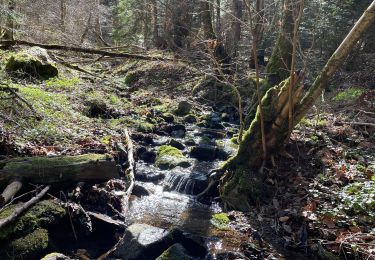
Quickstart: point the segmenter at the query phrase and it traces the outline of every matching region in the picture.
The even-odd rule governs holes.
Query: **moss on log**
[[[61,183],[79,181],[107,180],[120,177],[116,163],[112,156],[105,154],[84,154],[86,155],[72,156],[46,157],[36,157],[18,158],[11,160],[0,162],[0,184],[7,184],[9,180],[17,178],[22,181],[29,181],[35,183],[45,184],[56,183]]]

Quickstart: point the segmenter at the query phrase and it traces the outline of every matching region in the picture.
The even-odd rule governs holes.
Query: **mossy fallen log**
[[[120,177],[117,165],[113,157],[107,154],[84,154],[86,155],[72,156],[44,157],[36,157],[18,158],[0,162],[0,185],[6,185],[10,180],[17,179],[23,182],[29,182],[41,184],[48,184],[57,183],[61,184],[79,181],[105,181],[111,179]]]

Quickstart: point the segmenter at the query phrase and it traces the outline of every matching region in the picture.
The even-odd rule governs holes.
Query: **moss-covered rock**
[[[175,114],[180,116],[184,116],[189,114],[192,108],[191,102],[190,104],[188,101],[181,101],[178,105],[177,109],[175,110]]]
[[[158,150],[156,158],[156,165],[161,169],[171,169],[176,167],[179,166],[186,168],[190,166],[190,164],[186,157],[184,156],[180,150],[172,146],[168,145],[162,145]]]
[[[55,63],[51,59],[48,54],[46,50],[39,47],[33,47],[28,49],[12,55],[8,58],[5,67],[6,71],[10,74],[15,76],[26,77],[32,76],[37,78],[48,79],[54,77],[58,75],[58,70]]]
[[[219,214],[214,214],[211,219],[211,223],[216,227],[220,229],[223,229],[227,227],[230,221],[228,215],[225,213],[217,213]]]
[[[8,244],[4,250],[0,254],[2,257],[2,259],[38,259],[43,252],[48,246],[49,240],[48,235],[48,231],[44,229],[36,229],[36,230],[25,236],[21,238],[15,240]]]
[[[149,133],[153,132],[154,126],[153,124],[146,122],[141,121],[136,124],[137,131],[144,133]]]
[[[52,200],[46,200],[38,203],[29,210],[23,215],[19,218],[13,223],[5,227],[0,230],[0,241],[3,241],[22,236],[42,227],[47,227],[53,224],[57,224],[66,214],[65,209],[56,202]],[[20,205],[15,205],[8,208],[0,213],[0,219],[9,216],[14,210],[14,209]]]
[[[158,257],[157,260],[186,260],[193,259],[192,257],[188,255],[186,250],[182,245],[178,243],[173,245],[163,252],[163,254]]]

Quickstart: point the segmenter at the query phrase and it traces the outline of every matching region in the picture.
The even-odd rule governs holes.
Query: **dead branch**
[[[35,46],[43,48],[49,50],[60,50],[78,52],[100,55],[104,56],[113,57],[133,59],[157,61],[174,61],[174,59],[167,58],[163,57],[150,56],[146,55],[134,54],[122,52],[112,52],[101,50],[102,49],[87,48],[72,46],[68,46],[53,44],[46,44],[36,43],[20,40],[6,40],[4,41],[0,41],[0,47],[8,47],[16,45]]]
[[[5,218],[0,220],[0,229],[15,221],[20,215],[34,205],[47,193],[50,188],[50,186],[46,186],[41,192],[24,204],[16,209],[15,210],[11,215]]]

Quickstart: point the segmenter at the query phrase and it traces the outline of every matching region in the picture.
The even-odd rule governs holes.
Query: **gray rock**
[[[134,195],[138,197],[147,196],[148,196],[152,193],[142,186],[138,184],[135,184],[134,189],[133,187],[132,195]]]
[[[178,244],[175,244],[170,247],[165,251],[157,258],[155,259],[160,260],[188,260],[193,259],[193,257],[189,256],[185,248],[181,244],[177,243]]]
[[[175,112],[176,114],[180,116],[184,116],[189,114],[192,108],[191,102],[190,104],[188,101],[181,101],[178,105],[178,107],[176,111]]]
[[[115,250],[110,254],[109,259],[117,258],[130,260],[135,259],[154,259],[159,256],[164,251],[172,244],[172,238],[166,230],[145,224],[133,224],[127,228],[123,237],[116,246]]]
[[[185,148],[185,146],[180,142],[174,139],[171,139],[168,144],[169,145],[174,147],[180,150],[184,150]]]
[[[200,145],[192,147],[190,151],[190,153],[191,157],[195,158],[201,161],[213,161],[218,158],[217,149],[215,146],[204,144],[200,144]]]

